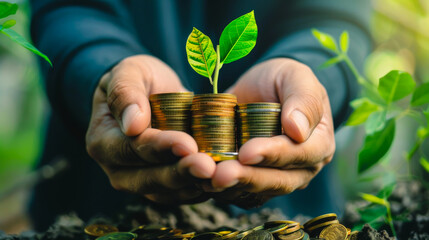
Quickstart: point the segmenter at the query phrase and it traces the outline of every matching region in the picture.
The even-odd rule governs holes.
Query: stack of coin
[[[193,96],[193,92],[179,92],[177,93],[168,93],[154,94],[149,97],[150,102],[151,106],[152,117],[151,122],[152,127],[162,130],[172,130],[181,131],[185,132],[190,133],[190,112]]]
[[[353,239],[357,236],[355,231],[352,234],[351,230],[340,224],[337,218],[337,215],[333,213],[328,213],[330,214],[325,214],[312,219],[307,222],[303,225],[305,231],[309,234],[311,238],[321,238],[329,240],[332,239],[339,239],[344,240],[349,239]]]
[[[254,103],[238,104],[238,113],[237,117],[238,127],[238,142],[239,148],[246,142],[250,139],[256,137],[270,137],[282,134],[281,127],[280,117],[281,113],[281,104],[275,103],[262,102],[260,103]]]
[[[235,95],[221,93],[223,94],[205,94],[195,95],[192,104],[191,112],[192,114],[192,122],[191,127],[192,135],[196,141],[200,152],[216,152],[220,153],[229,152],[236,152],[235,115],[235,110],[237,102],[237,99]]]

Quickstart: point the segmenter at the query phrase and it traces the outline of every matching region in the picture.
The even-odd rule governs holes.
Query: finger
[[[324,130],[321,128],[329,128],[332,126],[319,126],[313,133],[311,137],[305,142],[301,143],[297,143],[284,135],[275,136],[270,138],[255,138],[248,141],[240,148],[239,155],[239,161],[245,165],[253,165],[273,167],[282,169],[299,168],[312,168],[321,162],[325,165],[331,160],[335,151],[335,143],[333,133],[332,131]]]
[[[150,120],[150,106],[147,97],[147,91],[143,83],[142,75],[139,69],[132,65],[128,65],[127,62],[122,62],[105,75],[104,75],[100,81],[100,88],[105,93],[108,106],[113,116],[118,122],[124,134],[131,136],[141,133],[145,128],[149,126]]]
[[[305,167],[311,168],[311,166],[319,162],[326,164],[331,160],[335,151],[335,141],[333,125],[329,103],[327,100],[325,103],[323,116],[317,126],[313,131],[312,135],[304,143],[297,143],[284,135],[275,136],[270,138],[254,138],[245,143],[239,150],[239,161],[245,165],[254,165],[274,167],[286,169],[286,168]]]
[[[187,156],[177,163],[175,164],[145,168],[106,168],[110,180],[113,187],[118,190],[128,191],[141,194],[152,194],[167,191],[182,189],[190,186],[194,186],[195,179],[206,179],[211,178],[214,173],[216,166],[211,158],[204,154],[197,153],[197,154]]]
[[[150,119],[150,105],[148,100],[148,96],[153,93],[164,92],[185,91],[177,75],[164,63],[156,58],[148,56],[137,56],[128,58],[123,60],[108,73],[104,75],[100,82],[101,89],[106,93],[108,105],[114,117],[119,123],[123,132],[128,136],[134,136],[139,134],[149,125]]]
[[[316,172],[306,169],[297,169],[283,170],[272,168],[268,168],[242,165],[237,160],[230,160],[219,163],[212,179],[212,185],[216,188],[229,188],[235,186],[243,191],[258,193],[263,193],[269,195],[281,195],[288,194],[301,187],[304,186],[315,176]]]
[[[306,141],[320,121],[324,112],[324,102],[328,101],[326,91],[317,79],[309,67],[301,64],[294,68],[290,69],[285,66],[284,74],[276,79],[276,87],[280,101],[282,104],[282,109],[281,120],[284,131],[289,137],[298,142],[302,142]],[[285,82],[284,78],[289,78],[289,80]]]

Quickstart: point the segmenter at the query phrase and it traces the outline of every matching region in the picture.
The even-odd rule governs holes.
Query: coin
[[[339,223],[339,221],[337,220],[333,220],[331,221],[323,222],[317,225],[312,226],[308,228],[305,228],[306,231],[309,232],[311,237],[320,234],[318,233],[326,227],[330,225]]]
[[[236,97],[231,94],[200,94],[194,96],[191,109],[192,121],[191,130],[191,134],[197,143],[200,152],[215,152],[211,154],[216,161],[231,159],[231,156],[227,155],[219,155],[220,153],[236,151],[236,120],[235,115]]]
[[[230,160],[237,160],[238,158],[238,153],[236,152],[226,152],[222,153],[212,152],[204,152],[208,155],[213,158],[214,161],[216,162]]]
[[[185,132],[190,133],[190,126],[191,114],[190,110],[192,105],[193,93],[189,92],[180,92],[176,93],[163,93],[150,95],[149,99],[151,107],[151,126],[158,129],[163,130],[172,130],[181,131]]]
[[[303,230],[299,229],[298,230],[288,234],[281,234],[277,235],[277,239],[282,240],[300,240],[304,238],[305,232]]]
[[[287,223],[283,223],[279,222],[278,224],[270,224],[269,227],[266,227],[264,223],[264,230],[266,230],[273,234],[275,234],[281,232],[287,228],[288,226],[288,224]]]
[[[120,230],[114,226],[103,224],[91,224],[93,225],[86,226],[84,230],[84,232],[88,235],[95,237],[98,237],[103,236],[109,233],[117,232]]]
[[[255,230],[257,231],[253,231],[244,237],[243,240],[274,240],[273,234],[267,230]]]
[[[317,225],[317,224],[329,221],[335,220],[337,219],[337,215],[334,213],[327,213],[329,214],[324,214],[314,218],[310,220],[303,224],[304,228],[309,228],[310,226]]]
[[[349,238],[351,240],[357,240],[358,239],[358,235],[359,231],[354,231],[350,233]]]
[[[192,239],[195,240],[212,240],[217,238],[222,237],[222,235],[216,232],[205,232],[207,233],[203,233],[195,235]]]
[[[343,240],[347,239],[347,231],[346,227],[340,224],[336,223],[337,224],[333,224],[323,229],[320,234],[319,237],[328,240]]]
[[[108,234],[97,238],[96,240],[135,240],[137,236],[137,234],[129,232],[117,232],[115,233],[110,233]]]

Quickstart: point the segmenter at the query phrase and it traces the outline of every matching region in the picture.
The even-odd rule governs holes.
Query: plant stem
[[[216,94],[218,93],[218,83],[219,71],[221,68],[223,64],[220,63],[220,49],[219,45],[217,45],[216,50],[217,55],[217,59],[216,63],[214,76],[213,83],[213,93]]]
[[[393,225],[393,221],[390,208],[390,205],[387,201],[387,204],[385,206],[387,210],[387,220],[392,232],[393,236],[396,237],[396,232]]]

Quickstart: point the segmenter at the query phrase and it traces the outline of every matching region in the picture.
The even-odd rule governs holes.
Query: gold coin
[[[84,230],[84,232],[88,235],[95,237],[100,237],[110,233],[116,232],[120,231],[114,226],[102,224],[91,224],[93,225],[86,226]]]
[[[281,234],[277,235],[277,239],[282,240],[300,240],[304,238],[305,232],[303,230],[299,229],[298,230],[293,232],[289,234]]]
[[[307,231],[311,233],[312,233],[311,235],[314,235],[312,234],[314,233],[318,233],[316,232],[319,231],[326,227],[330,225],[339,223],[339,221],[337,220],[333,220],[331,221],[323,222],[319,224],[310,226],[310,227],[304,229]]]
[[[349,238],[351,240],[357,240],[358,239],[358,235],[359,231],[354,231],[350,233]]]
[[[227,152],[223,153],[215,152],[204,152],[211,157],[212,157],[215,162],[221,161],[232,160],[237,160],[238,158],[238,153],[236,152]]]
[[[333,224],[327,227],[322,230],[319,236],[319,238],[323,238],[326,240],[343,240],[347,239],[347,231],[346,227],[340,224],[336,223],[337,224]]]
[[[313,225],[315,224],[324,222],[329,221],[335,220],[337,219],[337,215],[334,213],[330,213],[322,215],[321,215],[310,220],[303,224],[304,228],[308,228]]]

